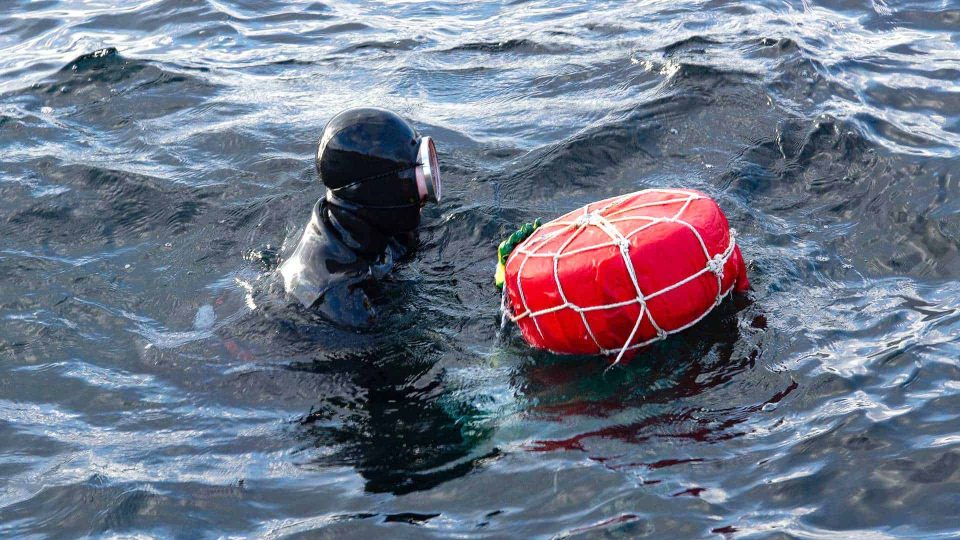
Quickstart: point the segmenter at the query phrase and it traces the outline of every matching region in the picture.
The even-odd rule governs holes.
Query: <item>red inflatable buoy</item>
[[[710,312],[732,290],[745,291],[749,285],[744,261],[735,241],[735,236],[718,204],[701,192],[679,189],[649,189],[589,204],[541,226],[516,247],[505,262],[505,290],[510,318],[518,324],[521,334],[530,345],[559,353],[617,355],[617,363],[626,351],[634,350],[693,326]]]

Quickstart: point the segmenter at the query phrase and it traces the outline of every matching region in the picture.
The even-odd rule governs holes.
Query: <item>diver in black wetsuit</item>
[[[375,108],[359,108],[341,112],[328,122],[319,141],[316,164],[320,178],[327,191],[314,207],[311,218],[294,252],[280,267],[285,291],[305,306],[316,310],[330,320],[350,327],[364,327],[373,323],[375,312],[362,285],[372,279],[379,279],[390,271],[395,261],[405,255],[414,245],[422,206],[428,202],[438,202],[442,192],[434,142],[428,137],[422,137],[401,117],[389,111]]]

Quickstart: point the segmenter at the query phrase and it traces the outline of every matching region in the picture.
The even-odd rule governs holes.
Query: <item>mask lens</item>
[[[435,145],[431,137],[423,137],[420,146],[418,160],[420,164],[417,169],[417,179],[422,202],[438,202],[441,198],[442,186],[439,167]]]

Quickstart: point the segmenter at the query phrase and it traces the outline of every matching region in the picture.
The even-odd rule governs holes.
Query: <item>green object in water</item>
[[[506,261],[513,249],[531,235],[535,230],[541,226],[541,220],[538,218],[531,223],[524,223],[518,230],[513,233],[499,245],[497,254],[498,262],[495,277],[495,283],[498,289],[502,289],[505,281],[505,267]]]

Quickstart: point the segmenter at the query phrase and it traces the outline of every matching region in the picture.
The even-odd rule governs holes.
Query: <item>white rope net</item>
[[[732,280],[727,288],[723,289],[724,269],[735,249],[735,229],[729,229],[729,243],[723,251],[712,255],[698,228],[683,219],[684,213],[694,201],[708,198],[700,193],[676,189],[647,189],[586,205],[574,221],[561,219],[544,224],[516,248],[510,257],[523,257],[516,275],[516,286],[521,302],[521,311],[509,317],[514,323],[529,317],[534,323],[538,332],[543,335],[536,318],[567,309],[579,314],[587,333],[602,355],[617,355],[613,365],[618,364],[626,352],[644,347],[693,326],[709,314],[732,290],[736,280]],[[630,253],[631,239],[659,224],[675,224],[692,232],[704,256],[704,264],[699,270],[669,286],[650,292],[643,291],[637,277],[637,271]],[[617,247],[636,296],[620,302],[601,305],[580,306],[569,300],[560,279],[559,262],[563,258],[609,247]],[[707,306],[703,313],[683,326],[666,330],[659,325],[648,307],[647,302],[699,278],[707,273],[712,273],[717,281],[717,293],[713,303]],[[604,348],[597,339],[586,316],[589,312],[622,308],[634,305],[639,305],[639,315],[627,339],[621,347],[613,349]],[[553,277],[562,303],[545,309],[531,310],[521,283],[524,268],[530,260],[549,257],[553,262]],[[566,250],[584,231],[593,227],[598,228],[610,240],[599,243]],[[664,216],[650,216],[635,213],[644,209],[677,205],[678,211]],[[656,332],[655,337],[634,343],[636,336],[645,317]],[[647,194],[660,194],[668,196],[662,200],[638,203],[621,208],[617,207]],[[572,230],[572,232],[555,251],[540,251],[551,241]],[[638,224],[635,228],[629,228],[632,223]],[[573,213],[563,217],[575,217]]]

